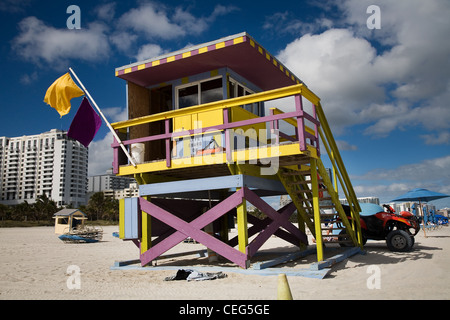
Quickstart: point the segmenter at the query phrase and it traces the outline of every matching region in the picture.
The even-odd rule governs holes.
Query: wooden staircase
[[[339,200],[339,196],[334,187],[330,177],[320,158],[315,158],[311,157],[309,164],[303,164],[298,166],[298,168],[288,167],[281,168],[278,173],[279,178],[297,208],[299,224],[303,224],[307,226],[315,239],[318,249],[318,259],[320,262],[323,258],[322,248],[325,243],[338,243],[343,246],[360,246],[360,232],[359,219],[353,219],[349,220]],[[344,230],[345,234],[338,234]]]

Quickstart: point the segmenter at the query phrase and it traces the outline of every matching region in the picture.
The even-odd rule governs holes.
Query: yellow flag
[[[48,104],[53,108],[57,110],[61,117],[69,113],[71,107],[70,100],[73,98],[82,96],[84,93],[75,83],[68,72],[56,80],[48,89],[46,93],[44,98],[44,102]]]

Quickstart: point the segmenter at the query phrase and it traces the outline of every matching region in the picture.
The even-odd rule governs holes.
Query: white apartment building
[[[51,131],[39,134],[12,138],[6,137],[0,137],[0,203],[11,205],[19,204],[23,202],[34,203],[37,197],[44,194],[61,206],[71,204],[76,207],[86,204],[87,179],[88,167],[88,149],[76,140],[67,137],[67,132],[53,128]]]
[[[106,174],[101,175],[97,175],[88,177],[88,185],[87,192],[90,193],[101,192],[107,190],[119,190],[123,189],[130,188],[130,184],[134,183],[136,182],[134,178],[117,176],[112,173],[112,169],[108,169]]]
[[[371,203],[375,204],[380,205],[380,202],[378,197],[358,197],[357,200],[360,203]],[[339,199],[339,200],[341,203],[342,204],[348,205],[348,203],[347,199]]]

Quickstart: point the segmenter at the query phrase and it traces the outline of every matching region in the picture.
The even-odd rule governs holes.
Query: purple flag
[[[102,122],[100,117],[94,110],[86,97],[84,97],[82,102],[71,124],[68,132],[68,136],[79,141],[81,143],[86,147],[90,144],[100,127]]]

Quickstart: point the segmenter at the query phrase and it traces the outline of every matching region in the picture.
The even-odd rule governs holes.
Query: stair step
[[[326,206],[320,206],[321,209],[330,209],[335,208],[335,205],[330,205]]]
[[[312,193],[312,190],[306,189],[307,190],[301,189],[303,190],[296,190],[295,193]],[[320,200],[332,200],[332,198],[330,197],[324,197],[320,198]],[[328,189],[319,188],[318,191],[321,192],[327,191]]]
[[[296,181],[288,183],[289,186],[296,185],[304,185],[311,184],[312,181],[310,180],[303,180],[301,181]],[[324,180],[322,179],[318,179],[318,183],[324,184]]]
[[[285,176],[296,176],[300,175],[304,176],[307,175],[311,175],[311,173],[308,169],[308,171],[293,171],[283,172],[282,175]]]

